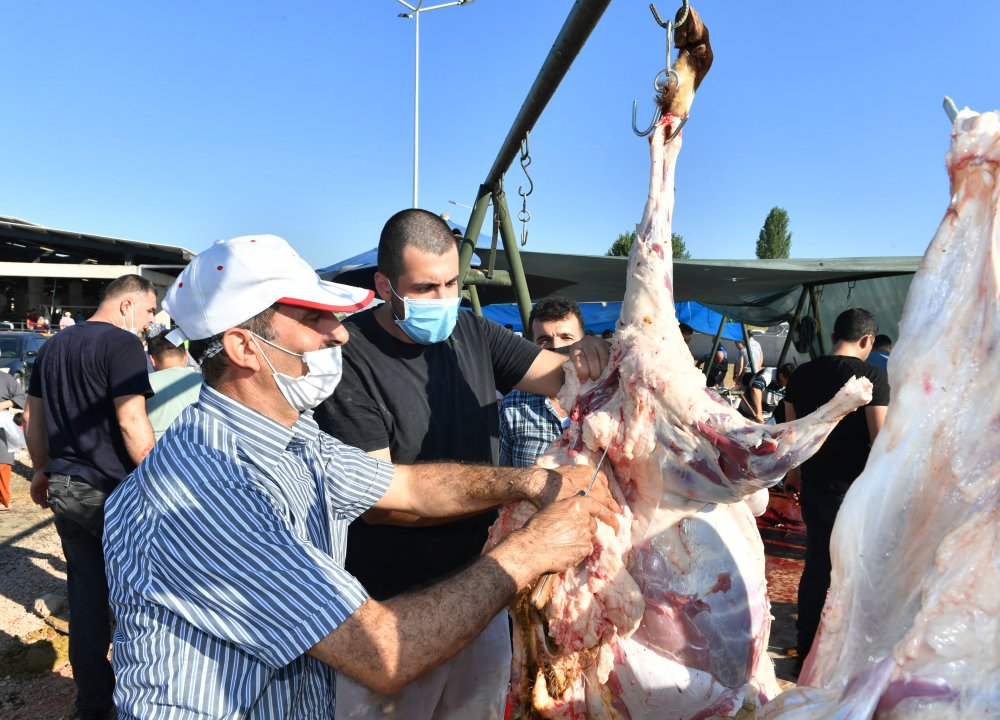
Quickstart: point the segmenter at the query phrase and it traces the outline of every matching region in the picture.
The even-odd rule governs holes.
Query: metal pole
[[[727,316],[722,315],[719,327],[714,337],[711,351],[705,365],[705,374],[707,379],[710,373],[712,365],[717,352],[718,352],[724,327],[727,321]]]
[[[505,172],[519,152],[521,140],[532,128],[609,4],[611,0],[577,0],[547,56],[483,184],[492,188]]]
[[[415,28],[415,64],[414,87],[413,156],[413,208],[418,208],[418,136],[419,132],[418,128],[419,122],[419,43],[420,11],[419,9],[414,12]]]
[[[744,342],[744,346],[751,372],[755,375],[759,368],[756,368],[752,352],[750,346],[750,337],[745,323],[741,323]],[[738,378],[736,382],[740,382]]]
[[[515,296],[521,317],[523,329],[528,330],[528,319],[531,309],[531,301],[529,292],[524,278],[524,274],[518,247],[518,240],[515,236],[506,200],[505,193],[502,191],[496,195],[499,207],[500,217],[500,231],[514,287]]]
[[[481,185],[469,220],[459,253],[460,272],[459,277],[460,284],[464,285],[471,263],[471,259],[491,200],[491,190],[485,185]]]
[[[809,290],[811,302],[812,311],[816,326],[816,333],[819,344],[820,354],[825,356],[826,352],[826,344],[823,332],[819,308],[819,302],[815,290],[815,286],[810,286]],[[812,348],[810,348],[810,356],[813,357]]]
[[[808,295],[808,289],[804,287],[800,295],[792,321],[789,327],[788,334],[784,343],[777,365],[780,368],[784,363],[791,345],[794,334],[796,332],[803,310],[805,301]]]

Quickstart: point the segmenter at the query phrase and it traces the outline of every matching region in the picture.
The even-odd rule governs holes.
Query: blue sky
[[[392,0],[336,0],[332,2],[122,2],[40,0],[0,3],[0,71],[5,99],[0,119],[0,213],[59,228],[204,249],[216,239],[261,231],[283,235],[315,266],[327,265],[375,246],[383,221],[412,201],[413,21],[396,17],[404,8]],[[981,111],[1000,108],[1000,3],[995,0],[836,2],[703,2],[696,5],[710,28],[716,62],[696,98],[679,161],[675,226],[696,258],[749,258],[768,209],[780,204],[791,216],[793,258],[922,254],[949,202],[944,157],[950,137],[942,96]],[[531,135],[533,181],[528,249],[598,255],[641,218],[648,180],[648,146],[629,129],[632,99],[640,100],[640,123],[652,113],[652,80],[664,63],[664,35],[642,1],[615,0],[604,15]],[[420,206],[466,223],[469,211],[447,202],[471,203],[573,3],[568,0],[477,0],[472,5],[428,11],[421,18]],[[513,212],[520,208],[517,186],[525,183],[516,160],[505,180]],[[659,3],[665,17],[677,8]]]

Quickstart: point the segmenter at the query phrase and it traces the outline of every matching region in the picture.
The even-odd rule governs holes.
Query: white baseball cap
[[[307,307],[334,312],[350,312],[362,309],[374,299],[374,293],[370,290],[321,280],[314,270],[300,257],[284,239],[273,235],[252,235],[219,241],[193,259],[166,292],[162,305],[179,327],[166,336],[176,345],[185,340],[198,340],[215,336],[248,320],[276,303]]]

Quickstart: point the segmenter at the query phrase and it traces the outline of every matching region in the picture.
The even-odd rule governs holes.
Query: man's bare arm
[[[865,416],[871,444],[873,442],[884,424],[887,412],[887,406],[875,406],[869,405],[865,407]]]
[[[594,518],[607,510],[602,504],[590,497],[575,497],[560,502],[539,513],[523,528],[515,532],[461,573],[422,591],[379,602],[369,599],[347,620],[308,652],[378,693],[393,693],[464,648],[504,606],[510,603],[517,591],[545,572],[562,570],[577,564],[592,551],[592,538],[596,525]]]
[[[153,432],[146,411],[145,396],[136,394],[123,396],[114,398],[117,421],[121,430],[127,452],[131,460],[137,465],[142,461],[152,448],[155,442]]]
[[[555,397],[561,389],[565,381],[563,366],[567,359],[565,355],[547,350],[542,350],[535,359],[516,388],[547,397]],[[596,379],[601,375],[609,360],[609,344],[602,339],[592,336],[586,336],[570,347],[569,358],[573,364],[578,376],[581,380]]]
[[[24,417],[25,423],[25,441],[32,462],[33,474],[29,491],[33,502],[44,508],[49,508],[47,497],[48,485],[48,478],[45,472],[50,460],[49,455],[48,438],[45,423],[45,413],[43,399],[29,395]]]

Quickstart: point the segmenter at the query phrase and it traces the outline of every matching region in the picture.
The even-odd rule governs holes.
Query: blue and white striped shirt
[[[189,718],[288,718],[298,720],[334,717],[334,669],[304,653],[351,615],[368,597],[360,583],[343,569],[348,524],[383,496],[392,478],[392,467],[322,433],[308,412],[289,428],[204,385],[198,402],[182,413],[144,461],[107,500],[104,543],[111,602],[117,620],[113,652],[119,717],[147,720]]]

